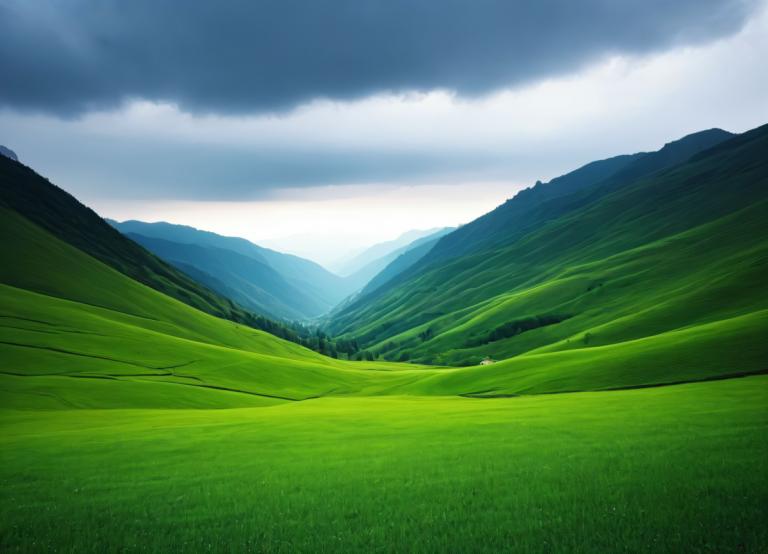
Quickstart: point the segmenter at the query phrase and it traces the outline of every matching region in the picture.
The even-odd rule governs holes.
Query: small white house
[[[480,365],[484,365],[482,366],[489,365],[495,363],[495,360],[491,359],[490,357],[486,356],[480,363]]]

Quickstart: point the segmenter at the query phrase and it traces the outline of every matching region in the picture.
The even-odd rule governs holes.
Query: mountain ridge
[[[274,293],[275,280],[281,279],[285,282],[277,288],[283,289],[282,298],[279,292],[276,297],[281,305],[295,304],[289,310],[277,309],[279,317],[291,319],[311,319],[326,313],[352,292],[344,279],[330,272],[315,262],[290,254],[286,254],[262,247],[244,238],[227,236],[189,226],[164,222],[146,222],[135,220],[119,222],[110,219],[110,224],[122,233],[133,233],[152,239],[157,239],[179,244],[180,249],[190,253],[183,245],[193,244],[225,250],[256,261],[267,266],[280,277],[270,274],[269,278],[273,283],[272,288]],[[222,275],[217,275],[209,266],[197,268],[222,281]],[[291,297],[305,298],[307,305],[306,309],[300,309],[295,305],[297,299]],[[249,295],[241,286],[237,295],[247,299]],[[264,283],[252,282],[244,288],[260,287]],[[195,265],[188,255],[184,261],[188,264]],[[165,255],[172,257],[169,248],[164,248]],[[248,264],[242,259],[239,265]],[[200,261],[204,266],[208,262]],[[264,269],[263,274],[270,273]],[[261,305],[257,302],[253,305]]]
[[[511,359],[549,344],[582,348],[598,345],[609,336],[635,337],[621,319],[643,321],[660,332],[676,321],[692,323],[697,318],[715,317],[717,288],[707,282],[711,271],[724,272],[721,283],[732,283],[739,275],[744,283],[755,282],[757,269],[749,264],[749,248],[764,248],[761,236],[768,236],[760,217],[766,194],[766,163],[756,161],[768,157],[768,126],[749,133],[749,140],[736,136],[684,163],[654,171],[639,179],[613,187],[611,191],[579,198],[580,209],[566,212],[555,218],[543,218],[539,227],[514,239],[506,246],[458,257],[398,276],[392,284],[338,313],[328,328],[343,337],[356,338],[362,346],[390,359],[442,364],[475,364],[486,355]],[[680,293],[664,317],[641,316],[642,303],[621,316],[619,298],[646,298],[653,294],[667,295],[687,279],[691,281],[700,307],[686,311],[683,307],[694,296]],[[666,236],[672,245],[687,244],[686,232],[698,238],[675,256],[689,264],[677,265],[663,241]],[[758,310],[766,300],[757,287],[748,303],[733,303],[731,309]],[[726,225],[725,221],[738,222],[740,228],[751,228],[731,237],[706,225]],[[626,270],[628,276],[641,271],[648,275],[647,291],[641,287],[642,281],[620,274]],[[744,221],[729,219],[733,212],[750,206],[751,201],[758,203],[745,212]],[[717,255],[732,258],[730,269],[717,266]],[[662,258],[665,264],[643,267],[643,258],[658,264]]]
[[[521,191],[498,207],[442,238],[425,256],[373,293],[382,294],[387,289],[427,268],[431,264],[437,264],[461,255],[493,248],[516,239],[535,227],[579,209],[609,193],[617,187],[628,185],[643,175],[662,170],[677,161],[681,163],[698,152],[704,152],[724,141],[732,139],[735,135],[719,129],[711,129],[690,134],[667,143],[659,151],[616,156],[588,163],[545,184],[539,182],[535,185]],[[354,309],[354,304],[344,308],[348,310]]]

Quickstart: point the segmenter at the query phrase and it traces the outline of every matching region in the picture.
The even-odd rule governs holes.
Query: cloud
[[[186,112],[226,114],[282,111],[318,98],[349,100],[379,93],[446,90],[469,97],[571,71],[610,56],[645,54],[683,45],[703,43],[737,32],[760,3],[756,0],[579,0],[512,1],[508,0],[275,0],[212,2],[205,0],[58,1],[0,0],[0,106],[69,116],[116,107],[135,99],[173,103]]]
[[[764,11],[736,35],[704,46],[686,47],[650,56],[615,56],[581,71],[471,100],[443,91],[403,95],[382,94],[350,102],[315,101],[280,115],[209,115],[185,112],[176,104],[134,101],[116,110],[92,112],[75,119],[0,110],[0,142],[16,150],[21,159],[85,201],[98,204],[108,199],[216,201],[270,200],[290,194],[308,195],[313,186],[319,199],[341,194],[327,189],[326,185],[357,185],[376,186],[481,183],[506,181],[512,187],[555,176],[594,159],[633,151],[656,149],[669,140],[712,126],[739,132],[768,122],[768,73],[761,70],[768,53],[768,11]]]

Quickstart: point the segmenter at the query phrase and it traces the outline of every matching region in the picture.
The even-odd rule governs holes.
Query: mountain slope
[[[402,234],[395,239],[375,244],[365,249],[347,260],[340,263],[336,269],[339,274],[346,277],[350,277],[364,269],[368,265],[376,262],[406,247],[415,241],[438,232],[441,229],[429,229],[427,230],[412,230]],[[385,263],[378,268],[382,270],[386,263]]]
[[[403,235],[394,241],[379,244],[366,251],[366,254],[387,252],[366,263],[355,271],[344,278],[351,293],[357,293],[366,288],[369,292],[379,287],[420,259],[415,253],[408,256],[390,268],[389,266],[401,256],[419,247],[428,242],[434,245],[439,238],[451,232],[453,228],[432,229],[424,235],[422,231],[412,231]],[[419,237],[389,251],[393,245],[402,243],[406,238],[410,239],[415,236]],[[374,279],[376,284],[369,286]],[[429,249],[420,251],[426,253]]]
[[[399,249],[383,259],[388,262],[386,266],[378,272],[367,283],[360,293],[361,296],[372,292],[378,289],[411,267],[430,252],[442,237],[454,231],[456,228],[445,228],[434,233],[416,240],[405,247]]]
[[[631,341],[656,340],[674,350],[661,336],[690,327],[723,324],[742,338],[722,345],[716,334],[701,333],[698,351],[707,355],[696,360],[715,371],[753,355],[744,365],[754,368],[756,359],[767,354],[754,335],[765,331],[766,322],[761,310],[768,308],[768,292],[763,284],[768,256],[768,212],[768,126],[732,139],[688,162],[628,183],[617,183],[576,210],[570,211],[512,239],[506,246],[481,249],[479,253],[431,263],[417,273],[396,279],[393,285],[339,314],[332,326],[391,359],[407,359],[438,363],[477,364],[486,354],[497,358],[518,357],[493,370],[468,369],[473,376],[507,367],[540,367],[533,356],[558,353],[549,363],[572,356],[559,351],[603,352],[598,349],[624,345],[631,351]],[[601,377],[619,381],[606,370]],[[547,380],[548,373],[541,371],[537,378]],[[632,365],[642,367],[639,357]],[[621,359],[615,352],[608,358]]]
[[[415,263],[384,284],[380,284],[375,294],[381,295],[399,282],[417,274],[431,264],[441,264],[453,258],[496,249],[512,242],[553,220],[581,209],[617,189],[630,184],[641,177],[688,160],[693,154],[711,148],[734,135],[716,128],[689,135],[669,143],[657,152],[618,156],[590,163],[567,174],[556,178],[546,184],[539,182],[533,187],[520,191],[516,196],[487,214],[461,227],[441,240]],[[349,314],[362,307],[361,300],[346,304],[334,313],[342,316],[337,320],[343,323],[345,314]],[[338,332],[341,327],[334,325],[332,329]],[[366,298],[365,302],[371,302],[372,298]]]
[[[639,177],[687,160],[693,153],[708,149],[733,135],[724,131],[715,129],[692,134],[667,144],[658,152],[619,156],[590,163],[545,184],[539,182],[533,187],[521,191],[514,197],[490,212],[456,230],[442,239],[424,256],[406,270],[375,292],[377,296],[383,295],[390,289],[425,270],[431,265],[438,266],[453,258],[475,254],[485,250],[494,250],[511,243],[551,221],[570,213],[576,212],[615,190],[636,181]],[[345,305],[343,310],[338,310],[335,324],[330,327],[334,332],[340,332],[348,318],[363,308],[363,300]],[[365,298],[365,303],[374,302],[373,298]]]
[[[28,167],[4,157],[0,157],[0,204],[17,212],[62,240],[87,253],[128,276],[157,290],[209,313],[237,321],[249,321],[248,314],[227,300],[208,290],[153,255],[109,226],[102,218],[61,189],[55,186]]]
[[[274,317],[286,319],[304,319],[318,316],[327,311],[327,307],[297,288],[291,285],[266,262],[225,249],[195,244],[187,244],[149,237],[134,233],[126,233],[126,236],[140,244],[156,255],[191,275],[189,268],[199,271],[196,279],[217,292],[224,295],[250,310]]]
[[[444,260],[507,243],[550,220],[578,209],[617,188],[627,185],[641,177],[686,161],[696,153],[709,148],[733,136],[731,133],[717,129],[692,134],[667,144],[657,152],[619,156],[591,163],[545,184],[539,182],[533,187],[521,191],[513,198],[491,212],[464,226],[438,243],[421,265],[438,260]]]
[[[0,207],[0,263],[0,397],[4,406],[93,407],[226,407],[260,405],[312,397],[333,390],[340,394],[360,392],[372,386],[382,388],[413,380],[419,373],[417,368],[405,372],[371,371],[396,368],[385,363],[345,362],[329,358],[264,332],[205,314],[133,280],[62,241],[14,212]],[[47,393],[38,399],[36,393]]]
[[[108,220],[110,224],[123,233],[135,233],[146,237],[160,239],[177,243],[190,244],[227,250],[252,258],[271,267],[281,275],[288,285],[312,297],[312,303],[322,305],[321,313],[327,311],[352,292],[345,280],[330,272],[314,262],[293,255],[281,253],[267,248],[261,247],[245,239],[237,237],[229,237],[183,225],[172,224],[164,222],[148,223],[134,220],[119,222]],[[310,312],[318,311],[311,307]],[[258,282],[251,285],[259,286]],[[214,277],[220,277],[211,272]]]

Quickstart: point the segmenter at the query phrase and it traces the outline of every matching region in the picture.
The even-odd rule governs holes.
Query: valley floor
[[[0,410],[0,549],[4,552],[152,552],[321,551],[760,552],[768,542],[768,376],[753,377],[624,391],[540,395],[501,399],[409,396],[324,398],[259,407],[226,409]]]

